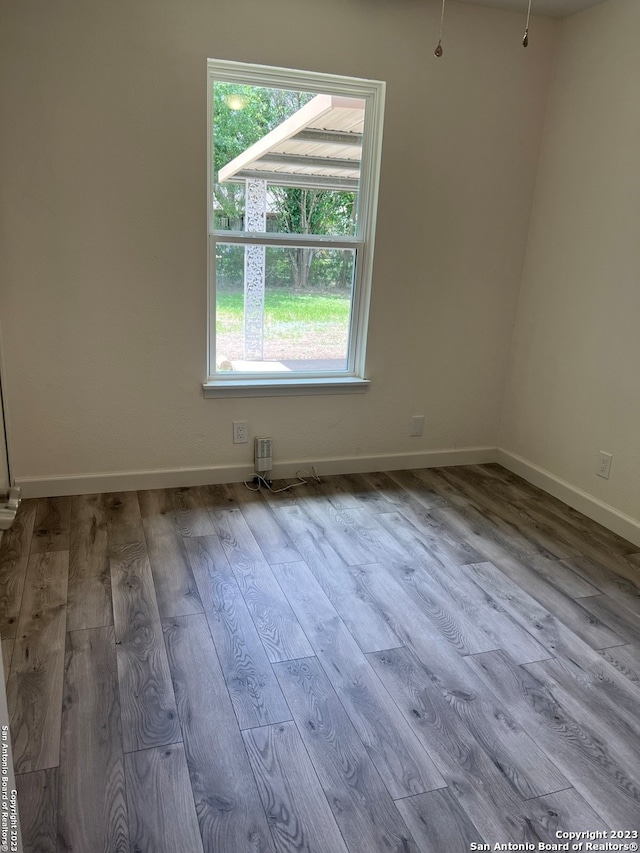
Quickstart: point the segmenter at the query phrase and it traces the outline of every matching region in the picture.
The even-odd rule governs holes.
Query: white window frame
[[[207,63],[207,84],[208,256],[208,378],[203,387],[205,397],[234,396],[264,396],[307,393],[336,393],[365,391],[369,383],[364,374],[381,156],[385,90],[385,82],[322,73],[210,59]],[[236,83],[299,91],[311,91],[364,99],[366,103],[365,112],[360,177],[357,199],[358,209],[356,234],[352,236],[302,235],[228,231],[216,230],[214,226],[213,119],[213,87],[215,81]],[[355,250],[355,267],[346,370],[280,373],[254,372],[216,373],[215,318],[216,300],[216,242],[272,246],[300,245]]]

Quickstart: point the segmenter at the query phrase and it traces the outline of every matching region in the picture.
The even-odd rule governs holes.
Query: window
[[[208,62],[209,379],[204,385],[205,395],[286,393],[305,389],[312,393],[365,390],[364,362],[373,251],[385,84],[375,81],[214,60]]]

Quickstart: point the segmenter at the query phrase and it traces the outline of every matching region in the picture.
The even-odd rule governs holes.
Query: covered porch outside
[[[219,184],[245,183],[244,236],[248,233],[256,236],[256,244],[244,245],[244,315],[241,350],[236,337],[221,335],[221,346],[216,346],[216,366],[218,371],[262,372],[313,371],[337,371],[346,369],[347,342],[327,346],[314,338],[314,328],[309,329],[309,345],[290,346],[288,341],[281,339],[275,359],[268,351],[275,348],[265,335],[265,292],[267,260],[267,216],[270,204],[269,187],[295,187],[303,190],[358,191],[363,135],[365,100],[320,93],[283,122],[220,169],[218,179]],[[304,246],[304,233],[291,236],[291,248]],[[219,242],[225,242],[225,237],[218,230]],[[233,241],[233,232],[229,232],[229,242]],[[340,357],[334,356],[341,345]]]

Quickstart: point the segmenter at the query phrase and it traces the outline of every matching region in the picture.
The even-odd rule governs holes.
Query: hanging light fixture
[[[442,5],[440,23],[439,40],[434,52],[434,55],[438,58],[443,56],[442,38],[445,12],[446,0],[442,0]],[[528,0],[528,6],[525,30],[522,41],[522,45],[526,48],[529,43],[529,28],[532,4],[532,0]]]
[[[529,26],[531,10],[532,0],[529,0],[526,24],[524,36],[522,42],[523,46],[527,48],[529,41]]]
[[[442,0],[442,6],[440,24],[439,40],[436,48],[433,54],[438,58],[442,57],[443,53],[442,42],[443,29],[445,9],[446,0]]]

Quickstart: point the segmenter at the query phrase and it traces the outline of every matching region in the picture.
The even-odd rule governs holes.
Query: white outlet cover
[[[248,421],[233,421],[233,443],[248,443]]]
[[[611,470],[612,454],[602,451],[601,451],[599,455],[597,473],[601,478],[609,479]]]
[[[413,415],[411,421],[410,436],[422,436],[424,431],[424,415]]]

